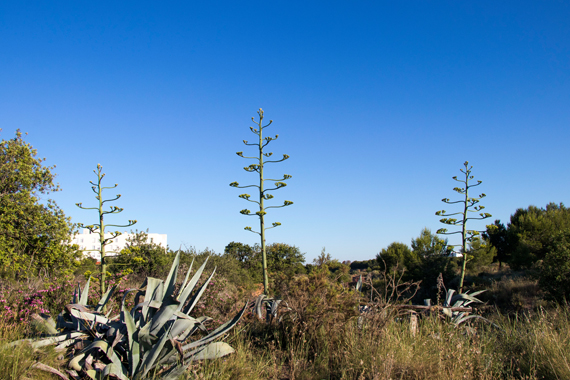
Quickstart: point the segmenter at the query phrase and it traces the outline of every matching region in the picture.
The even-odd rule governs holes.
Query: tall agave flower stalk
[[[487,195],[483,193],[476,197],[469,197],[469,190],[474,187],[479,185],[483,182],[478,180],[476,184],[471,184],[468,182],[474,178],[471,174],[472,166],[468,166],[467,160],[464,164],[465,170],[459,169],[465,175],[465,179],[458,179],[456,175],[452,178],[456,181],[462,183],[465,187],[455,187],[453,190],[465,197],[461,200],[451,201],[447,198],[442,199],[443,202],[449,204],[462,204],[463,210],[459,212],[452,213],[448,213],[444,210],[438,211],[434,214],[445,217],[439,220],[440,222],[448,225],[457,226],[461,226],[461,230],[452,232],[448,232],[447,228],[442,228],[437,231],[437,234],[443,234],[447,235],[456,234],[461,234],[462,238],[461,252],[462,256],[462,265],[459,289],[460,294],[463,290],[463,286],[466,268],[466,264],[469,259],[467,253],[467,243],[473,241],[474,237],[479,236],[482,231],[472,230],[468,230],[466,226],[468,220],[480,220],[488,218],[493,215],[485,212],[479,212],[486,207],[477,204]],[[469,213],[478,212],[479,217],[469,217]],[[461,219],[451,218],[449,216],[461,215]]]
[[[87,305],[90,279],[83,289],[76,289],[72,301],[58,317],[56,323],[51,318],[44,321],[46,329],[51,333],[50,337],[37,340],[26,340],[10,343],[14,345],[27,341],[37,348],[54,344],[57,350],[67,350],[70,357],[68,373],[74,379],[90,378],[94,380],[113,378],[124,380],[138,380],[150,377],[171,380],[177,379],[186,371],[193,361],[218,358],[235,352],[228,344],[216,341],[236,325],[246,310],[245,306],[234,318],[209,333],[204,325],[212,318],[191,316],[193,310],[215,273],[215,269],[204,283],[196,289],[197,284],[204,270],[207,259],[190,280],[191,265],[178,291],[175,291],[180,256],[178,252],[166,281],[148,277],[140,289],[133,289],[124,294],[120,314],[113,317],[103,314],[103,310],[117,286],[108,289],[96,306]],[[135,305],[130,311],[126,308],[124,300],[129,292],[135,292]],[[206,333],[200,339],[189,339],[197,332]]]
[[[267,209],[284,207],[294,204],[291,201],[285,200],[282,206],[265,206],[264,201],[274,198],[269,192],[285,187],[287,185],[284,181],[290,179],[291,175],[286,174],[280,179],[274,179],[264,178],[264,170],[265,164],[281,162],[289,158],[288,154],[283,154],[283,158],[279,160],[274,160],[264,161],[264,157],[268,158],[272,156],[273,152],[264,153],[264,148],[272,141],[278,138],[278,134],[273,137],[263,137],[263,130],[272,124],[272,119],[267,125],[263,125],[264,111],[260,108],[258,112],[259,118],[257,122],[252,116],[252,120],[259,128],[250,127],[251,132],[258,136],[258,142],[249,144],[247,140],[243,140],[244,144],[248,146],[256,146],[258,149],[258,155],[254,157],[250,157],[244,156],[242,151],[235,153],[239,156],[243,158],[256,160],[258,162],[243,168],[248,172],[257,172],[259,175],[259,185],[254,185],[240,186],[238,182],[232,182],[230,186],[238,188],[246,188],[253,187],[258,189],[258,200],[251,199],[251,194],[241,194],[239,197],[255,204],[260,208],[253,215],[249,209],[244,209],[240,211],[241,214],[249,216],[259,216],[260,228],[259,232],[254,230],[248,226],[243,229],[260,235],[261,242],[264,294],[268,295],[268,280],[265,231],[281,225],[279,222],[274,222],[271,227],[265,227],[265,217]],[[274,188],[265,188],[265,181],[271,181]]]
[[[94,194],[95,192],[98,203],[98,207],[83,207],[81,202],[76,204],[79,208],[87,210],[98,210],[99,223],[90,225],[86,225],[79,223],[79,227],[81,227],[89,229],[91,233],[98,233],[99,237],[100,247],[99,251],[101,259],[101,271],[100,284],[101,294],[106,293],[106,279],[107,267],[105,246],[122,233],[118,231],[111,232],[111,237],[105,239],[105,231],[106,227],[126,228],[133,225],[138,221],[134,220],[129,220],[127,224],[123,225],[113,225],[111,224],[105,225],[104,220],[104,216],[108,214],[117,214],[123,211],[123,209],[115,206],[111,206],[109,211],[104,211],[103,209],[104,203],[118,200],[121,196],[119,193],[115,198],[103,200],[102,192],[106,189],[115,189],[119,184],[109,187],[102,187],[101,182],[105,175],[102,171],[102,167],[99,163],[97,166],[97,171],[93,170],[97,177],[97,183],[90,181]]]

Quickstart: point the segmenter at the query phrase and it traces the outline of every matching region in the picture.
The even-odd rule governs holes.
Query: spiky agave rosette
[[[82,290],[78,288],[74,293],[73,300],[58,317],[57,324],[50,318],[43,322],[51,336],[40,340],[25,340],[37,348],[55,344],[57,349],[68,350],[70,357],[68,373],[74,378],[82,378],[86,375],[93,379],[113,378],[139,380],[148,376],[169,380],[176,379],[187,370],[192,361],[219,358],[235,351],[227,343],[215,341],[235,326],[245,312],[247,304],[234,318],[209,333],[203,324],[212,318],[206,317],[193,318],[190,314],[204,292],[215,272],[194,292],[196,286],[204,270],[207,259],[189,281],[192,263],[179,290],[175,295],[175,287],[180,258],[177,254],[166,281],[148,277],[140,289],[128,290],[123,297],[121,314],[110,318],[102,312],[116,287],[109,289],[94,308],[87,305],[90,279]],[[136,290],[134,307],[129,312],[124,303],[127,293]],[[207,334],[197,339],[189,339],[199,330]],[[11,344],[20,344],[22,340]]]

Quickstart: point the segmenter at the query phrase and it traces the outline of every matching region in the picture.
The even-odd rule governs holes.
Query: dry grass
[[[192,373],[202,379],[352,379],[356,380],[427,379],[570,379],[570,331],[567,311],[558,309],[532,318],[499,318],[503,331],[487,325],[477,325],[475,335],[465,329],[457,328],[430,317],[421,320],[416,334],[411,333],[407,320],[387,322],[380,330],[375,324],[366,324],[360,329],[355,322],[346,324],[342,330],[313,332],[311,338],[304,336],[289,340],[285,348],[279,340],[279,326],[262,326],[261,322],[253,323],[244,331],[234,333],[229,340],[236,349],[236,353],[226,359],[198,364]],[[315,345],[320,346],[320,351],[315,352]],[[334,340],[335,346],[326,344]]]
[[[65,360],[51,348],[36,350],[26,343],[13,347],[7,346],[8,343],[25,338],[30,332],[28,327],[22,324],[20,325],[8,324],[0,319],[0,379],[5,380],[21,380],[32,379],[36,380],[59,379],[59,377],[32,367],[36,363],[43,363],[64,372]]]

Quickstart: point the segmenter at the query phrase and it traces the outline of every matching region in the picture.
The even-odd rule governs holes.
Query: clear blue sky
[[[558,202],[569,204],[570,78],[570,1],[545,1],[204,1],[200,2],[98,1],[0,1],[0,138],[12,138],[17,128],[29,133],[27,139],[55,170],[62,192],[51,195],[74,222],[94,223],[96,215],[76,208],[74,203],[95,204],[88,182],[96,177],[92,171],[101,162],[109,185],[116,183],[123,197],[116,204],[126,210],[109,223],[138,219],[137,228],[167,234],[171,249],[186,245],[220,252],[231,240],[254,244],[259,237],[242,229],[257,222],[238,213],[250,204],[238,198],[242,191],[229,187],[229,182],[254,183],[256,177],[241,168],[250,163],[234,154],[247,150],[241,140],[252,139],[250,119],[261,106],[274,124],[265,131],[281,136],[267,147],[277,155],[290,154],[290,159],[267,169],[274,176],[290,174],[289,186],[274,193],[277,205],[287,198],[295,205],[268,213],[268,222],[279,221],[283,226],[268,231],[267,242],[284,242],[298,246],[310,262],[323,248],[340,260],[368,260],[393,241],[408,243],[426,226],[434,231],[441,226],[434,212],[445,207],[441,198],[455,198],[453,179],[467,159],[487,196],[481,204],[496,218],[507,221],[516,208]],[[485,221],[471,226],[484,229]]]

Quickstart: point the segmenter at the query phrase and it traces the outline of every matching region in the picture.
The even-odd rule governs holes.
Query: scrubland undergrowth
[[[221,359],[195,363],[183,378],[214,379],[437,379],[570,379],[570,314],[567,305],[544,308],[541,304],[533,309],[511,307],[520,297],[534,300],[533,281],[523,277],[494,279],[487,298],[489,303],[484,309],[487,317],[493,320],[500,328],[479,322],[456,327],[435,314],[421,316],[415,331],[411,330],[409,315],[388,307],[359,319],[358,307],[368,299],[326,275],[324,271],[315,270],[312,274],[296,277],[280,283],[276,290],[289,307],[281,309],[280,320],[268,323],[248,314],[224,341],[235,347],[235,353]],[[31,320],[8,318],[11,314],[1,311],[0,316],[0,379],[59,379],[56,375],[34,368],[34,363],[43,363],[65,373],[67,360],[62,354],[48,348],[35,350],[29,345],[6,347],[11,341],[41,334]],[[217,328],[217,321],[234,314],[243,299],[251,298],[246,290],[232,284],[221,276],[209,287],[199,311],[215,318],[209,328]],[[20,285],[19,290],[38,295],[35,299],[47,304],[51,315],[55,316],[69,299],[70,288],[58,293],[57,284]],[[9,296],[13,306],[21,293],[9,291],[4,285],[4,297]],[[119,286],[126,289],[130,284],[129,277],[123,277]],[[52,286],[51,292],[38,292],[46,286]],[[496,302],[503,310],[491,305]],[[520,288],[520,293],[512,292]]]

